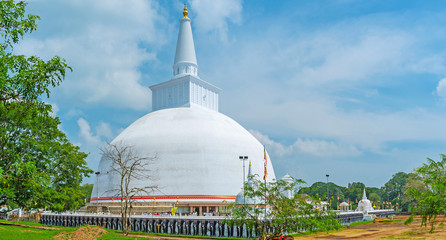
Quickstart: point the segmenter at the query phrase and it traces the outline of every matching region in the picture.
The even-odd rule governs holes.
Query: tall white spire
[[[203,80],[198,77],[198,67],[196,59],[195,50],[191,27],[191,20],[187,17],[188,13],[185,4],[184,8],[183,17],[180,21],[180,25],[173,69],[173,77],[168,81],[157,84],[149,87],[152,91],[152,110],[155,111],[168,108],[187,107],[193,107],[198,106],[213,110],[218,112],[219,100],[219,93],[221,89]]]
[[[191,19],[187,17],[188,14],[186,4],[184,6],[183,17],[180,21],[180,25],[177,43],[176,50],[175,58],[173,68],[173,72],[174,78],[179,77],[185,75],[189,75],[198,76],[198,69],[193,38],[191,26]]]

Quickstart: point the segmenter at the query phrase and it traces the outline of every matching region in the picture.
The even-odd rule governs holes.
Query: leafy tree
[[[245,197],[249,199],[256,199],[257,204],[251,205],[233,206],[232,213],[229,219],[225,220],[231,224],[235,224],[239,225],[246,224],[249,228],[254,229],[260,234],[262,239],[266,237],[268,228],[274,231],[271,235],[278,235],[282,233],[295,233],[305,231],[325,230],[338,229],[340,225],[335,218],[336,214],[331,211],[325,211],[319,205],[319,200],[311,197],[303,198],[299,195],[295,194],[293,198],[288,198],[284,193],[290,190],[297,193],[296,189],[296,185],[304,183],[304,181],[295,179],[293,184],[282,180],[266,183],[258,179],[256,175],[250,177],[250,182],[245,184]]]
[[[355,202],[358,200],[362,199],[363,193],[365,186],[363,183],[359,182],[353,182],[349,188],[347,188],[345,195],[346,198],[351,202]]]
[[[403,186],[406,184],[407,180],[408,174],[403,172],[399,172],[395,174],[394,174],[390,180],[382,187],[384,200],[387,201],[398,202],[399,199],[401,199],[401,194],[403,194]]]
[[[40,95],[45,94],[49,97],[51,87],[59,85],[64,78],[67,69],[71,70],[64,60],[57,56],[45,61],[35,56],[28,57],[21,55],[13,55],[13,47],[25,34],[36,30],[39,17],[35,15],[25,15],[26,2],[20,1],[5,0],[0,2],[0,31],[2,39],[0,43],[0,205],[5,205],[9,208],[48,208],[52,210],[59,211],[77,208],[82,204],[80,185],[83,178],[92,172],[87,168],[85,159],[87,154],[80,152],[78,147],[71,144],[64,133],[59,130],[60,119],[53,116],[51,105],[45,103],[40,100]]]
[[[309,187],[302,187],[299,191],[300,194],[307,194],[314,197],[320,197],[322,201],[323,200],[326,200],[327,190],[327,183],[321,182],[315,182]],[[347,188],[339,186],[329,181],[328,186],[329,195],[330,197],[337,196],[343,196],[344,192]]]
[[[413,212],[412,210],[416,208],[417,204],[418,204],[416,199],[412,195],[408,194],[407,194],[409,189],[414,189],[417,191],[421,192],[427,190],[427,186],[423,183],[423,178],[422,180],[421,176],[416,173],[413,172],[408,174],[406,185],[403,186],[403,190],[402,201],[402,206],[405,211],[409,211]]]
[[[422,218],[421,226],[427,227],[428,223],[430,226],[430,232],[434,232],[435,224],[438,215],[443,215],[441,222],[442,225],[445,220],[446,214],[446,155],[441,154],[441,160],[437,161],[427,158],[427,163],[423,163],[423,165],[415,171],[419,178],[414,177],[415,180],[421,179],[425,186],[422,186],[417,182],[413,184],[415,185],[407,190],[407,195],[415,200],[413,203],[417,204],[413,208],[412,214],[406,223],[412,222],[415,214],[420,214]]]
[[[397,210],[398,211],[406,211],[408,210],[408,206],[407,204],[403,204],[404,193],[403,188],[406,184],[407,182],[408,174],[403,172],[399,172],[395,174],[394,174],[390,180],[381,188],[383,200],[388,202],[392,202],[392,204]]]
[[[321,182],[315,182],[317,183],[313,183],[310,187],[304,187],[300,188],[299,193],[300,194],[307,194],[317,199],[319,199],[325,201],[327,200],[327,186],[328,184],[329,201],[331,203],[330,207],[332,208],[336,208],[336,207],[339,203],[345,199],[345,192],[347,188],[340,186],[336,185],[336,184],[331,182],[327,183]]]
[[[375,192],[373,192],[369,194],[368,198],[371,202],[375,203],[375,204],[381,201],[381,197]]]
[[[83,201],[88,202],[90,201],[93,187],[93,184],[86,183],[81,186],[82,198]]]

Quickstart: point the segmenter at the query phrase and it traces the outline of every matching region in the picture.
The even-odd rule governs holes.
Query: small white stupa
[[[362,200],[361,200],[358,202],[358,206],[357,211],[368,212],[368,211],[372,211],[374,210],[370,201],[371,200],[368,200],[366,195],[365,188],[364,189],[363,196]]]
[[[293,191],[289,189],[287,189],[282,192],[287,198],[292,199],[294,196],[294,191]],[[288,184],[293,184],[294,181],[292,177],[288,174],[286,174],[281,180],[285,181]]]
[[[264,204],[264,201],[260,200],[259,198],[255,197],[254,198],[245,196],[244,191],[244,189],[242,189],[241,192],[238,193],[235,200],[235,205],[241,206],[240,205],[256,206],[260,204]],[[250,160],[249,164],[247,181],[247,185],[251,187],[253,187],[252,178],[253,177],[251,169],[251,162]]]

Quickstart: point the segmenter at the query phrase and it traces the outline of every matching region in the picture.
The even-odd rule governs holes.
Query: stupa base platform
[[[173,207],[177,207],[174,215],[185,216],[193,215],[196,216],[226,216],[229,212],[228,206],[230,203],[225,201],[223,202],[204,202],[197,201],[189,202],[181,202],[177,204],[174,202],[163,202],[159,201],[153,202],[142,202],[138,201],[132,203],[132,207],[131,212],[136,215],[171,215]],[[90,213],[115,214],[121,214],[121,204],[119,200],[116,200],[112,202],[89,202],[78,211],[85,214]]]

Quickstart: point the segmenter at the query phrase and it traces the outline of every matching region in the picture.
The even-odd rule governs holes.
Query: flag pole
[[[266,213],[267,203],[267,187],[266,183],[267,171],[267,158],[265,146],[264,144],[264,179],[265,195],[265,199],[264,214],[264,218],[265,234],[266,232],[266,219],[267,211]]]

